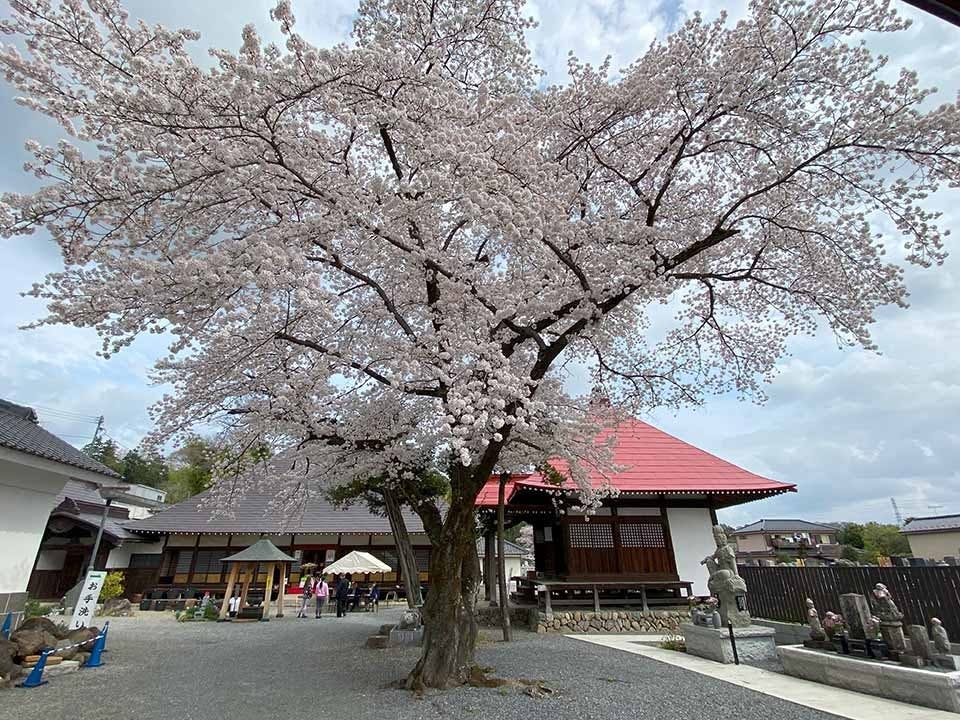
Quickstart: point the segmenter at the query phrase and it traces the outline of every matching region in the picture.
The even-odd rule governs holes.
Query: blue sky
[[[873,330],[882,354],[838,348],[830,334],[794,340],[763,406],[719,396],[697,410],[658,413],[645,419],[683,439],[762,475],[798,484],[800,492],[723,511],[722,519],[738,525],[761,517],[800,517],[812,520],[893,520],[889,499],[894,496],[908,516],[960,511],[960,260],[951,256],[944,266],[927,271],[908,270],[911,306],[908,310],[885,309]],[[95,357],[100,341],[92,331],[59,327],[23,332],[16,328],[44,314],[41,302],[18,295],[60,264],[58,249],[39,234],[0,242],[0,397],[84,416],[105,415],[107,432],[125,447],[134,447],[150,426],[147,408],[163,391],[148,384],[149,366],[164,349],[163,340],[153,335],[107,361]],[[549,82],[563,82],[568,50],[595,64],[612,54],[614,68],[627,64],[689,12],[716,15],[718,4],[700,0],[682,2],[543,0],[528,7],[540,25],[530,37],[534,53]],[[940,88],[935,102],[952,101],[960,91],[960,75],[954,71],[960,61],[960,30],[899,2],[899,10],[916,21],[911,29],[894,37],[868,38],[869,45],[889,56],[891,75],[902,65],[919,71],[922,83]],[[269,19],[270,0],[131,2],[124,3],[133,17],[201,31],[199,46],[238,48],[242,25],[253,21],[265,39],[279,38]],[[50,143],[58,134],[49,122],[16,106],[10,88],[0,85],[0,128],[6,141],[0,149],[0,190],[29,190],[32,180],[19,169],[26,158],[22,143],[30,137]],[[356,6],[355,0],[293,1],[299,31],[318,45],[346,39]],[[79,445],[93,433],[92,423],[41,410],[45,426]],[[930,200],[945,216],[945,227],[960,227],[955,191]],[[743,14],[743,2],[723,3],[732,20]]]

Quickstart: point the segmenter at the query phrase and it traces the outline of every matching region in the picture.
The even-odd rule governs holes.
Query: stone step
[[[384,624],[380,626],[378,633],[380,635],[389,635],[390,631],[394,629],[397,626],[394,624]]]
[[[389,647],[390,639],[389,635],[376,635],[368,637],[366,643],[366,647],[372,649],[385,649]]]

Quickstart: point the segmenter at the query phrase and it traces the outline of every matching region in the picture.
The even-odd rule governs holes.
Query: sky
[[[762,406],[722,395],[695,409],[659,412],[643,418],[669,433],[761,475],[798,485],[798,492],[721,511],[721,520],[737,526],[761,518],[800,518],[817,521],[894,521],[891,497],[908,517],[960,511],[960,258],[951,255],[941,268],[907,270],[910,308],[881,310],[873,331],[880,353],[839,347],[829,332],[793,341]],[[40,234],[0,241],[0,397],[37,407],[44,426],[78,446],[92,438],[97,417],[103,415],[105,432],[128,450],[151,428],[147,409],[164,391],[149,382],[150,366],[166,349],[162,337],[146,337],[107,361],[96,356],[100,341],[92,330],[56,326],[26,331],[17,328],[44,315],[43,303],[19,294],[60,266],[59,251],[47,236]],[[614,68],[626,65],[693,11],[714,17],[721,3],[693,0],[655,2],[640,0],[542,0],[528,4],[529,13],[540,23],[528,39],[548,83],[564,82],[568,50],[594,64],[611,54]],[[960,29],[898,2],[898,11],[915,21],[910,29],[894,36],[866,38],[870,47],[889,56],[891,77],[902,65],[918,71],[922,84],[939,88],[931,104],[954,101],[960,91]],[[125,0],[132,17],[202,32],[198,47],[239,48],[241,27],[252,21],[267,41],[281,37],[269,19],[270,0],[166,0]],[[26,159],[23,143],[32,137],[48,144],[59,136],[56,126],[14,104],[15,92],[0,83],[0,191],[28,191],[34,183],[20,168]],[[357,0],[293,0],[299,32],[316,44],[326,45],[347,39]],[[960,227],[957,191],[930,198],[929,204],[944,213],[943,227]],[[744,13],[743,2],[722,3],[733,21]]]

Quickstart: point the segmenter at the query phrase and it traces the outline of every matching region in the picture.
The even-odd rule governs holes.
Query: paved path
[[[418,649],[366,650],[360,646],[378,624],[396,619],[398,609],[369,614],[301,620],[291,617],[259,624],[177,623],[157,613],[142,613],[136,618],[112,621],[104,667],[64,675],[37,689],[0,691],[0,720],[95,718],[99,720],[183,720],[225,718],[232,720],[312,720],[327,717],[387,720],[413,720],[463,718],[519,720],[545,716],[558,720],[624,720],[665,718],[699,720],[836,720],[833,716],[639,656],[558,636],[538,636],[522,632],[511,646],[484,640],[478,650],[478,661],[494,667],[498,676],[542,679],[557,692],[544,700],[531,697],[514,688],[488,689],[462,688],[417,699],[407,692],[385,688],[388,682],[402,678],[416,660]]]

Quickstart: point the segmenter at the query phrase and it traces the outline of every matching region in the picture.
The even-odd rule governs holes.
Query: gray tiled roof
[[[901,533],[926,533],[952,531],[960,531],[960,514],[953,514],[951,515],[931,516],[908,519],[901,529]]]
[[[294,562],[294,558],[278,549],[273,543],[266,539],[262,539],[239,552],[222,559],[221,562]]]
[[[63,490],[58,494],[52,515],[62,515],[85,523],[95,528],[99,527],[102,517],[102,512],[105,502],[91,483],[73,480],[68,480]],[[116,507],[108,515],[104,525],[104,533],[120,540],[139,540],[144,539],[130,532],[122,525],[127,519],[126,515],[127,511]],[[90,508],[91,505],[97,506],[99,509]],[[125,516],[120,517],[121,513]]]
[[[732,534],[737,535],[751,533],[791,533],[795,532],[820,533],[836,533],[840,529],[830,525],[822,524],[796,519],[763,519],[735,530]]]
[[[391,530],[387,518],[372,514],[362,502],[344,508],[335,507],[323,498],[311,498],[299,511],[288,513],[279,512],[269,505],[274,496],[268,493],[252,493],[237,497],[228,514],[217,514],[214,507],[200,507],[211,491],[206,491],[158,512],[149,518],[132,521],[125,525],[132,531],[139,533],[219,533],[242,534],[256,533],[275,534],[319,534],[340,533],[363,534],[389,534]],[[403,514],[409,533],[424,533],[420,517],[405,509]]]
[[[504,543],[505,547],[504,557],[521,557],[528,554],[526,550],[520,546],[505,539]],[[485,557],[485,552],[484,539],[480,537],[477,541],[477,552],[480,558]]]
[[[93,459],[41,427],[32,408],[15,404],[4,400],[0,400],[0,446],[15,450],[115,479],[120,477],[117,473]]]

